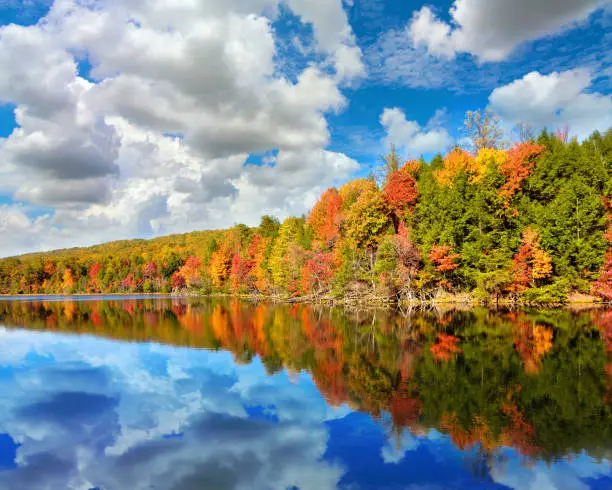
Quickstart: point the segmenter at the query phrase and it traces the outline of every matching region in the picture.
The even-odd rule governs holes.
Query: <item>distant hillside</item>
[[[117,240],[87,247],[77,247],[41,252],[30,253],[6,258],[0,260],[1,261],[17,259],[24,260],[44,258],[55,258],[68,257],[72,255],[112,255],[125,253],[137,249],[145,253],[155,253],[159,250],[165,247],[171,247],[179,249],[186,248],[201,247],[203,243],[208,243],[212,238],[223,235],[223,231],[215,230],[208,230],[204,231],[195,231],[187,233],[170,235],[148,239]]]
[[[28,294],[198,291],[203,294],[218,293],[273,295],[292,297],[427,301],[442,293],[468,293],[472,299],[556,303],[563,302],[572,290],[612,301],[612,132],[596,133],[582,143],[543,131],[537,139],[514,144],[510,149],[497,148],[499,142],[476,138],[473,153],[457,148],[428,162],[411,160],[402,164],[394,150],[386,158],[380,175],[348,182],[340,188],[325,191],[307,217],[286,219],[281,225],[274,217],[264,216],[259,227],[236,226],[228,230],[202,231],[153,239],[120,241],[95,246],[27,255],[0,260],[0,294]]]

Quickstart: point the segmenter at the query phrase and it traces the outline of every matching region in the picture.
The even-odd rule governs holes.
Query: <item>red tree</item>
[[[500,166],[500,172],[505,176],[506,181],[499,190],[499,195],[503,198],[505,209],[510,209],[510,202],[515,193],[520,191],[522,184],[529,176],[537,158],[545,151],[544,145],[536,144],[532,142],[524,142],[515,144],[508,152],[508,159]]]
[[[98,276],[101,270],[100,264],[94,263],[90,268],[88,273],[89,279],[90,277],[89,287],[91,291],[96,292],[99,290],[98,280]]]
[[[306,261],[302,271],[301,287],[304,292],[308,294],[318,291],[327,287],[330,279],[333,275],[335,268],[333,267],[334,257],[334,252],[316,252],[313,257]]]
[[[47,262],[44,267],[44,272],[46,280],[47,279],[51,278],[55,273],[56,271],[56,267],[54,263],[52,262]]]
[[[336,188],[330,188],[322,194],[319,200],[312,209],[308,219],[308,223],[313,229],[316,238],[321,244],[326,245],[334,242],[340,235],[340,226],[341,218],[340,211],[342,204],[342,199]]]
[[[448,280],[447,273],[452,272],[460,266],[456,261],[462,256],[457,253],[452,253],[453,249],[447,245],[440,245],[434,244],[428,256],[429,259],[435,267],[437,272],[441,273],[436,285],[449,289],[453,286]]]
[[[429,260],[435,265],[438,272],[453,271],[460,265],[455,261],[461,257],[461,254],[452,254],[452,248],[447,245],[434,245],[431,250],[429,256]]]
[[[232,260],[230,275],[230,284],[233,291],[237,292],[244,287],[250,287],[249,276],[255,264],[255,260],[252,258],[243,258],[239,253],[235,253]],[[248,253],[254,252],[250,246]]]
[[[148,279],[152,279],[157,273],[157,265],[152,261],[143,266],[143,273],[144,277]]]
[[[402,221],[399,225],[398,233],[395,236],[395,242],[399,265],[400,277],[404,283],[410,278],[414,277],[418,271],[420,266],[421,260],[420,250],[413,244],[410,238],[408,229]]]
[[[140,284],[140,280],[136,278],[135,277],[133,273],[129,273],[121,282],[120,285],[127,290],[132,292],[137,290]]]
[[[188,287],[198,287],[201,283],[201,275],[202,261],[199,257],[195,256],[190,256],[186,261],[184,265],[180,268],[180,272],[184,279]]]
[[[604,236],[608,241],[610,245],[605,256],[598,279],[593,283],[593,293],[607,301],[612,301],[612,201],[604,198],[604,202],[609,212],[609,222],[607,231]]]
[[[552,272],[552,268],[551,259],[541,247],[537,231],[528,226],[524,231],[521,245],[513,260],[512,271],[512,284],[509,286],[508,291],[518,293],[526,289],[535,282],[536,279],[543,279],[549,276]]]
[[[596,295],[608,301],[612,301],[612,246],[607,252],[601,269],[599,278],[594,282],[593,290]]]
[[[409,173],[401,171],[395,171],[389,177],[383,191],[385,199],[389,207],[398,218],[401,218],[402,214],[407,210],[412,213],[412,207],[416,202],[419,195],[415,179]]]
[[[177,290],[183,289],[186,287],[186,283],[185,279],[182,274],[178,271],[175,271],[171,277],[171,286],[173,290]]]

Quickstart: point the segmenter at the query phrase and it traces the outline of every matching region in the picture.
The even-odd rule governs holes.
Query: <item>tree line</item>
[[[490,113],[469,113],[464,127],[471,143],[468,148],[457,147],[430,160],[402,160],[393,147],[378,170],[323,193],[307,216],[286,218],[283,222],[265,215],[257,228],[238,225],[226,230],[205,231],[148,240],[114,242],[94,247],[41,253],[0,260],[0,294],[148,293],[193,292],[347,300],[368,298],[410,302],[429,301],[441,295],[457,295],[484,302],[563,303],[576,292],[612,302],[612,129],[603,134],[596,132],[582,142],[568,136],[567,130],[553,133],[544,130],[535,138],[529,126],[521,126],[516,143],[505,143],[498,122]]]

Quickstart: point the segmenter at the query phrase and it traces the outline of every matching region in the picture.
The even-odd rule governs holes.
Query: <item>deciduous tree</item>
[[[366,248],[375,246],[378,242],[391,223],[390,218],[390,211],[382,193],[377,190],[368,189],[363,192],[348,212],[346,220],[346,224],[347,234],[357,248]]]
[[[503,146],[503,142],[504,132],[501,126],[500,118],[489,108],[482,112],[479,110],[467,112],[463,125],[462,130],[465,136],[470,142],[470,148],[476,152],[481,149],[486,148],[499,148]]]
[[[537,231],[530,227],[528,227],[524,230],[521,245],[513,260],[512,273],[513,280],[508,289],[513,292],[520,292],[531,286],[535,286],[536,280],[548,278],[552,272],[552,262],[550,256],[541,248],[539,236]]]
[[[229,276],[231,269],[233,256],[230,250],[224,247],[213,253],[211,258],[210,269],[211,278],[214,286],[219,289],[223,288]]]
[[[200,257],[193,255],[188,257],[183,266],[179,270],[180,274],[185,280],[186,286],[190,288],[197,287],[201,286],[202,282],[202,261]]]
[[[605,235],[604,235],[610,246],[607,251],[597,279],[593,285],[593,293],[607,301],[612,302],[612,201],[604,198],[604,202],[609,212],[608,219],[608,228]]]
[[[391,210],[396,231],[400,222],[403,218],[406,212],[412,213],[415,210],[413,209],[418,197],[418,191],[416,181],[409,173],[401,171],[396,171],[388,176],[387,182],[383,190],[384,197],[389,209]]]
[[[331,246],[340,236],[341,215],[342,199],[339,194],[337,189],[331,188],[324,192],[311,211],[307,222],[313,229],[317,242],[323,247]]]

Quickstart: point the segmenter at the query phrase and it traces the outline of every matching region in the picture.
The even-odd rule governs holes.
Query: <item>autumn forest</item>
[[[612,129],[605,134],[595,133],[580,143],[565,131],[533,133],[522,130],[514,142],[505,141],[489,114],[469,113],[465,124],[472,143],[429,160],[403,160],[393,148],[371,175],[325,191],[307,215],[280,220],[264,215],[258,228],[238,225],[226,230],[203,231],[148,240],[113,242],[88,248],[53,251],[0,260],[0,294],[155,293],[236,294],[299,300],[425,302],[443,298],[469,302],[516,302],[528,304],[561,304],[576,296],[612,302]]]

